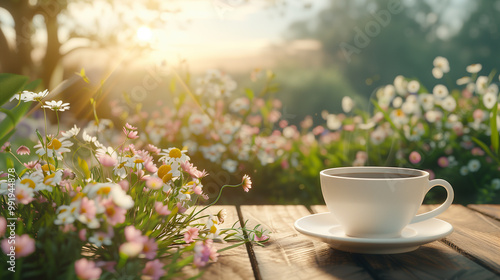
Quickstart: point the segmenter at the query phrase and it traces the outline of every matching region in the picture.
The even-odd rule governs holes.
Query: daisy
[[[418,164],[421,160],[421,155],[416,151],[414,151],[410,153],[409,158],[410,162],[413,164]]]
[[[441,84],[437,84],[433,89],[433,94],[435,98],[440,99],[444,99],[447,95],[448,97],[449,92],[446,86],[445,86]]]
[[[395,98],[394,98],[392,102],[392,106],[395,108],[399,108],[401,107],[403,103],[403,99],[399,96]]]
[[[488,109],[492,109],[497,103],[497,94],[491,93],[493,92],[489,92],[485,94],[484,94],[483,98],[483,102],[484,106]]]
[[[469,172],[469,170],[467,166],[462,166],[460,169],[460,173],[462,176],[466,176]]]
[[[42,108],[45,108],[50,109],[57,112],[57,111],[61,111],[69,110],[70,108],[69,103],[62,103],[64,102],[60,100],[58,101],[52,100],[54,101],[46,101],[46,105],[43,105]]]
[[[450,70],[449,63],[447,59],[441,56],[438,56],[434,59],[433,63],[434,67],[439,69],[444,73],[448,73]]]
[[[394,83],[393,83],[397,93],[400,95],[404,95],[403,96],[407,94],[407,85],[408,83],[402,75],[399,75],[395,78]]]
[[[467,65],[466,70],[467,72],[472,74],[477,73],[482,69],[482,65],[480,64],[473,64],[468,66]]]
[[[414,80],[413,80],[409,82],[407,88],[408,86],[408,91],[411,93],[417,93],[420,88],[420,83],[418,81]]]
[[[226,159],[226,160],[222,162],[222,168],[232,173],[235,172],[238,165],[238,162],[230,159]]]
[[[354,105],[354,101],[348,96],[344,96],[341,103],[343,111],[346,113],[349,113],[352,109]]]
[[[192,133],[196,135],[198,135],[202,133],[205,129],[211,122],[210,118],[207,115],[203,114],[192,114],[189,119],[188,122],[188,126]]]
[[[107,233],[103,232],[95,232],[93,236],[89,237],[88,241],[99,247],[100,247],[103,245],[108,245],[108,246],[112,244],[111,236]]]
[[[88,135],[85,129],[82,136],[84,141],[90,143],[95,143],[97,141],[97,137],[93,136]]]
[[[75,272],[78,279],[87,280],[95,279],[99,279],[101,275],[102,271],[102,269],[96,266],[96,265],[93,261],[82,258],[75,262]]]
[[[326,119],[327,123],[327,127],[331,130],[338,130],[342,125],[342,121],[337,115],[333,114],[329,114]]]
[[[17,184],[15,190],[15,197],[18,203],[25,204],[25,205],[30,203],[34,198],[34,189],[25,185],[26,184]]]
[[[181,150],[177,148],[170,148],[166,149],[163,149],[163,153],[159,154],[163,156],[158,160],[162,161],[167,164],[176,163],[180,164],[185,162],[189,160],[189,156],[186,155],[187,151],[188,150]]]
[[[16,152],[19,155],[29,155],[30,153],[30,149],[27,147],[23,145],[19,147]]]
[[[36,152],[39,156],[43,156],[47,153],[47,157],[51,158],[55,156],[59,159],[62,159],[62,153],[68,152],[72,151],[71,150],[67,148],[70,147],[74,144],[72,142],[65,140],[60,141],[56,138],[53,138],[47,145],[46,150],[41,143],[38,144],[33,147],[38,148],[39,148]]]
[[[242,182],[242,186],[245,192],[247,192],[251,189],[252,185],[252,183],[251,178],[247,175],[245,174],[243,177]]]
[[[473,159],[468,162],[467,166],[469,170],[469,171],[474,172],[478,171],[480,169],[481,165],[479,161],[480,160],[474,159]]]
[[[441,102],[441,104],[440,104],[443,109],[450,112],[454,110],[455,110],[457,104],[455,100],[452,96],[448,96],[443,100]]]
[[[431,110],[434,106],[434,96],[428,93],[423,93],[418,96],[418,99],[420,104],[425,111]]]
[[[67,131],[63,132],[62,131],[62,136],[64,136],[59,139],[61,140],[65,140],[73,137],[78,135],[79,131],[80,133],[80,128],[77,127],[75,123],[74,127]]]
[[[459,79],[456,81],[457,85],[463,85],[467,84],[471,82],[471,78],[466,76],[464,77],[463,77]]]
[[[491,184],[493,189],[495,190],[499,190],[500,188],[500,179],[498,178],[496,178],[492,180]]]
[[[384,130],[380,127],[378,127],[370,133],[370,138],[372,143],[376,145],[378,145],[382,143],[385,139],[386,138],[386,134]]]
[[[430,110],[426,112],[425,115],[426,120],[431,123],[434,123],[442,118],[443,113],[439,111],[434,110]]]
[[[244,114],[247,110],[248,111],[250,103],[247,97],[242,97],[235,100],[230,104],[229,108],[231,112],[236,113]]]
[[[488,77],[486,76],[479,76],[476,81],[476,89],[479,94],[481,94],[485,93],[488,87]]]
[[[29,91],[23,91],[23,92],[12,97],[11,102],[13,99],[17,99],[26,102],[36,101],[41,102],[42,99],[46,97],[49,93],[49,92],[47,89],[42,92],[36,93]]]

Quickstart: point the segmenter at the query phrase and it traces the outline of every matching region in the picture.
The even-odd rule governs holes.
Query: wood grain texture
[[[499,279],[498,275],[486,269],[450,247],[441,242],[434,242],[423,245],[415,251],[401,254],[385,255],[378,255],[358,254],[359,258],[368,266],[368,269],[380,279],[481,279]],[[327,206],[312,206],[312,210],[317,213],[328,212]],[[418,212],[425,212],[434,207],[425,206]],[[455,204],[452,208],[456,207]]]
[[[500,220],[500,205],[485,204],[479,205],[475,205],[469,204],[471,205],[467,205],[467,207],[474,210],[491,217],[497,220]]]
[[[454,205],[442,214],[437,217],[452,224],[455,229],[454,233],[445,238],[445,243],[451,246],[461,253],[467,255],[480,264],[486,267],[500,275],[500,222],[460,205]],[[425,205],[421,208],[428,209],[436,208],[435,206]]]
[[[218,279],[223,280],[254,279],[254,275],[248,252],[245,245],[244,245],[221,252],[217,262],[210,262],[201,279],[211,279],[209,280]],[[205,210],[202,214],[207,215],[211,214],[215,215],[222,209],[227,209],[227,216],[224,222],[219,228],[230,228],[234,222],[239,221],[237,210],[235,206],[222,206],[214,205]],[[218,250],[224,248],[233,244],[234,243],[214,243],[214,245]],[[197,274],[198,270],[189,268],[187,271],[188,276],[193,276]],[[203,220],[206,222],[207,218]]]
[[[248,220],[249,227],[259,224],[271,231],[271,239],[264,247],[252,246],[260,274],[260,278],[265,279],[358,279],[371,279],[370,274],[355,261],[352,254],[333,250],[327,244],[312,239],[296,231],[293,226],[294,222],[299,218],[311,214],[304,206],[296,205],[279,205],[269,206],[265,205],[253,206],[241,206],[241,212],[244,220]]]

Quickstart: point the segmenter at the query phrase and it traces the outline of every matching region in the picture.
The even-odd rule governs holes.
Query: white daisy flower
[[[92,243],[98,247],[100,247],[103,245],[111,245],[112,243],[111,236],[110,238],[109,234],[102,232],[95,232],[93,236],[89,237],[88,241]]]
[[[464,77],[463,77],[459,79],[456,81],[457,85],[463,85],[467,84],[471,82],[471,78],[466,76]]]
[[[467,72],[472,74],[477,73],[482,69],[482,65],[480,64],[473,64],[468,66],[467,65],[466,70]]]
[[[392,102],[393,107],[395,108],[399,108],[401,107],[403,103],[403,99],[399,96],[395,98],[394,98]]]
[[[499,91],[498,85],[496,84],[489,84],[491,85],[487,88],[486,93],[494,93],[492,94],[497,95]]]
[[[481,94],[485,93],[488,87],[488,77],[486,76],[479,76],[476,81],[476,89],[479,94]]]
[[[60,100],[58,101],[52,100],[54,101],[46,101],[46,105],[43,105],[42,108],[45,108],[50,109],[54,111],[61,111],[69,110],[70,108],[69,103],[62,103],[64,102]]]
[[[469,174],[469,170],[467,166],[462,166],[460,169],[460,174],[463,176],[465,176]]]
[[[498,178],[496,178],[492,180],[491,184],[493,189],[496,190],[500,190],[500,179]]]
[[[159,160],[169,164],[176,162],[177,163],[183,163],[189,160],[191,158],[190,157],[186,155],[187,151],[188,150],[181,150],[177,148],[170,148],[166,149],[163,149],[163,152],[159,154],[162,155]]]
[[[20,100],[26,102],[36,101],[41,102],[42,99],[46,97],[49,93],[49,91],[47,90],[45,90],[38,93],[36,93],[29,91],[24,91],[20,94],[17,94],[11,98],[11,102],[14,99]]]
[[[248,99],[249,98],[243,97],[239,98],[238,98],[231,103],[229,107],[230,111],[234,113],[243,113],[247,111],[248,111],[250,103]]]
[[[210,118],[207,115],[203,114],[192,114],[189,119],[188,122],[189,129],[191,130],[193,134],[198,135],[204,132],[205,129],[211,122]]]
[[[64,136],[59,139],[61,140],[65,140],[73,137],[78,135],[79,131],[80,133],[80,128],[77,127],[75,123],[74,127],[67,131],[63,132],[62,131],[62,136]]]
[[[441,56],[438,56],[434,59],[433,63],[434,67],[439,69],[444,73],[448,73],[450,70],[449,63],[447,59]]]
[[[455,99],[451,96],[447,96],[445,99],[440,102],[441,107],[445,110],[451,112],[455,110],[457,104]]]
[[[447,95],[448,97],[449,92],[446,86],[445,86],[441,84],[437,84],[433,89],[433,94],[435,98],[440,99],[444,99]]]
[[[225,146],[219,143],[216,144],[211,146],[204,146],[200,147],[200,151],[201,151],[204,157],[212,162],[217,162],[220,158],[222,154],[223,153],[227,150]]]
[[[226,159],[226,160],[222,162],[222,168],[232,173],[236,171],[238,164],[238,162],[234,160],[228,159]]]
[[[418,97],[419,102],[423,109],[426,111],[430,110],[434,108],[434,96],[428,93],[422,93],[424,94],[420,94]]]
[[[484,106],[488,109],[492,109],[497,103],[498,99],[497,96],[498,95],[491,92],[489,92],[483,95],[483,102]]]
[[[378,145],[382,143],[385,140],[386,136],[386,132],[380,127],[379,127],[372,132],[371,131],[370,138],[372,143],[376,145]]]
[[[408,87],[407,88],[410,93],[417,93],[420,88],[420,83],[418,81],[414,80],[413,80],[408,83]]]
[[[437,79],[441,79],[443,76],[444,75],[442,70],[440,68],[434,67],[432,70],[432,75]]]
[[[71,150],[67,148],[73,145],[73,143],[72,142],[65,140],[60,141],[56,138],[54,138],[48,143],[46,148],[40,143],[34,146],[35,148],[39,148],[36,152],[39,156],[43,156],[47,153],[48,157],[53,158],[51,157],[57,156],[58,159],[62,159],[62,153],[68,152],[72,151]]]
[[[443,113],[439,111],[435,110],[430,110],[426,112],[425,115],[426,120],[431,123],[434,123],[442,118]]]
[[[334,114],[330,114],[327,116],[326,123],[327,127],[331,130],[337,130],[342,126],[342,122],[341,119]]]
[[[342,108],[345,113],[349,113],[352,109],[354,105],[354,101],[348,96],[344,96],[342,100]]]
[[[478,171],[479,170],[481,166],[480,161],[476,159],[471,159],[473,160],[470,160],[467,166],[469,170],[469,171],[474,172]]]
[[[398,75],[395,79],[394,82],[394,86],[396,90],[396,91],[399,95],[403,95],[403,96],[407,94],[407,82],[402,75]]]

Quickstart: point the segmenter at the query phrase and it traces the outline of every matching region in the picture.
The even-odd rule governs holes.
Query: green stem
[[[240,184],[236,185],[226,185],[222,186],[221,190],[220,190],[218,195],[216,199],[211,203],[206,206],[199,211],[194,214],[193,217],[197,216],[200,213],[216,203],[217,203],[220,198],[222,194],[223,189],[227,187],[241,187],[244,182],[243,180]]]

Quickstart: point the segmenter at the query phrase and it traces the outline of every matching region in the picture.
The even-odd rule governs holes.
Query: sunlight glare
[[[137,40],[139,40],[141,42],[150,42],[153,36],[152,30],[148,27],[146,26],[142,26],[137,30],[136,34]]]

